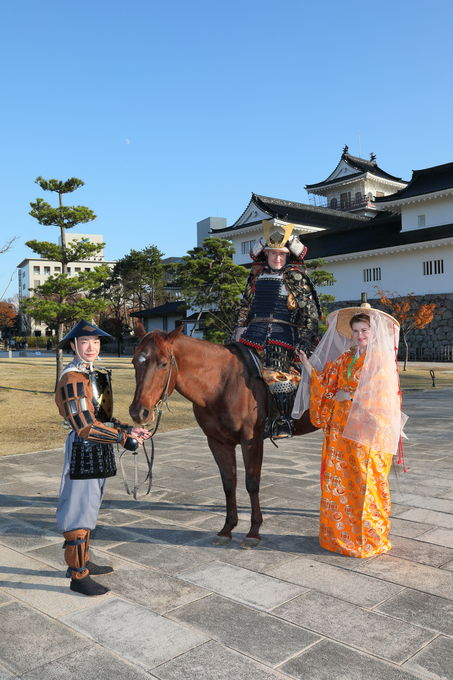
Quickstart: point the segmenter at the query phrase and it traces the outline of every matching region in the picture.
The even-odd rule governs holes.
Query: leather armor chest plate
[[[111,383],[111,372],[108,370],[95,370],[89,374],[89,378],[93,396],[92,400],[95,416],[100,422],[107,422],[111,420],[113,411],[113,399]]]

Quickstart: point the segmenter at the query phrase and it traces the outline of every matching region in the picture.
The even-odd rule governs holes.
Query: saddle
[[[232,341],[225,345],[225,347],[234,353],[238,354],[247,368],[250,374],[254,377],[263,379],[262,364],[261,360],[253,348],[247,346],[240,342]]]
[[[261,379],[266,387],[266,394],[267,398],[266,409],[266,418],[263,439],[269,438],[273,441],[271,437],[272,427],[272,422],[279,414],[272,394],[268,385],[263,378],[262,363],[260,358],[253,348],[249,347],[240,342],[232,341],[225,345],[225,347],[240,358],[245,366],[249,374],[253,377]]]

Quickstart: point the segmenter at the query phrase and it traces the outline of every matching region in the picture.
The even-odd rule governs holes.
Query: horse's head
[[[136,387],[133,401],[129,408],[129,412],[133,420],[139,424],[144,424],[154,419],[155,408],[157,404],[171,394],[176,384],[177,368],[173,352],[173,344],[184,328],[180,326],[168,334],[157,330],[147,333],[140,325],[137,330],[140,340],[133,357],[133,362],[135,369]]]

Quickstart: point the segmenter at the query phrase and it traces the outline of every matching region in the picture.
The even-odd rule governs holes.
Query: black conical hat
[[[58,348],[69,348],[69,341],[75,338],[83,336],[93,337],[96,336],[103,338],[109,338],[113,339],[113,337],[92,323],[82,319],[68,332],[58,345]]]

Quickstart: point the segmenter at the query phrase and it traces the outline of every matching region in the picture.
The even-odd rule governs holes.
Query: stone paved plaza
[[[240,466],[239,483],[240,522],[231,545],[213,546],[213,537],[223,524],[224,504],[219,474],[200,429],[171,432],[157,436],[153,491],[143,500],[135,501],[126,495],[118,476],[110,481],[93,542],[94,561],[113,565],[115,572],[97,579],[112,589],[101,598],[89,598],[71,593],[65,574],[61,536],[56,531],[54,516],[63,451],[59,450],[0,457],[0,680],[76,680],[134,680],[156,678],[163,680],[263,680],[297,678],[308,680],[368,680],[453,679],[453,445],[451,439],[452,389],[407,392],[403,398],[408,415],[406,456],[409,472],[392,471],[392,552],[367,560],[347,558],[320,549],[317,541],[321,436],[319,432],[281,444],[278,449],[266,442],[261,497],[265,519],[260,547],[246,551],[239,546],[249,523],[249,506]]]

